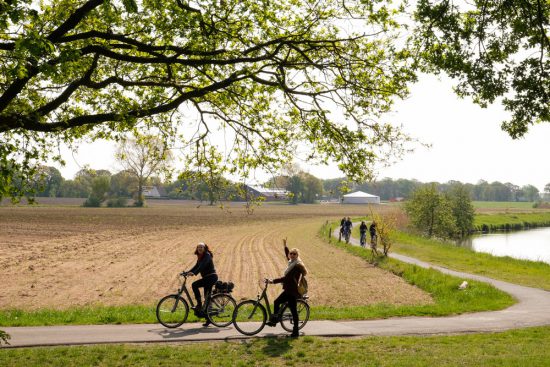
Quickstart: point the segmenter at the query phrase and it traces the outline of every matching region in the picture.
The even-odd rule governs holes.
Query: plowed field
[[[316,235],[320,227],[326,220],[334,220],[346,215],[354,216],[367,214],[368,210],[365,206],[322,205],[308,205],[298,206],[265,204],[250,215],[238,204],[227,210],[211,207],[198,207],[194,203],[152,202],[148,208],[100,209],[50,206],[36,207],[0,207],[0,308],[36,309],[41,307],[62,308],[78,305],[95,305],[153,304],[163,295],[173,292],[177,287],[177,273],[194,265],[195,257],[193,253],[196,242],[203,241],[212,246],[216,268],[221,279],[233,281],[236,285],[234,293],[237,299],[256,296],[262,278],[281,276],[286,266],[281,238],[287,237],[291,247],[298,247],[309,272],[310,294],[313,304],[347,306],[381,303],[394,304],[422,304],[431,302],[429,295],[405,282],[400,278],[377,268],[328,244]],[[272,286],[272,297],[281,290],[278,286]],[[376,210],[393,210],[380,205]]]

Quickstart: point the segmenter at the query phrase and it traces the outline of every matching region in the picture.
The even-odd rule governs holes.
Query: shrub
[[[90,196],[83,204],[84,207],[100,207],[101,205],[102,200],[96,197],[92,196]]]
[[[119,197],[115,198],[110,198],[106,203],[107,207],[126,207],[127,205],[128,199],[124,197]]]

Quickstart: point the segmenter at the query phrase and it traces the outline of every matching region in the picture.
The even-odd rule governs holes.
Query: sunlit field
[[[202,240],[212,247],[217,270],[222,280],[236,283],[234,294],[237,299],[255,297],[262,278],[281,276],[286,266],[281,239],[286,237],[290,247],[298,247],[309,271],[311,301],[317,305],[357,306],[383,303],[401,305],[430,303],[431,299],[428,294],[398,277],[330,245],[318,235],[319,228],[328,220],[332,221],[343,216],[362,216],[370,213],[369,207],[360,205],[293,205],[267,203],[254,209],[252,213],[241,204],[228,205],[223,209],[179,201],[150,201],[147,208],[81,208],[67,201],[58,203],[44,200],[40,206],[0,206],[0,277],[2,281],[0,309],[13,308],[31,310],[45,307],[59,309],[88,305],[152,305],[163,295],[176,291],[178,284],[178,273],[191,267],[195,260],[193,253],[195,244]],[[400,210],[390,206],[379,205],[372,208],[378,212]],[[272,287],[272,296],[279,291],[279,287]]]

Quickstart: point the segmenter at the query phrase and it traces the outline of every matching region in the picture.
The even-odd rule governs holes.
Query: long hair
[[[203,243],[200,244],[203,244],[205,249],[205,253],[209,253],[212,258],[213,258],[213,253],[210,249],[207,244]],[[194,254],[198,256],[199,256],[197,249],[195,249]]]

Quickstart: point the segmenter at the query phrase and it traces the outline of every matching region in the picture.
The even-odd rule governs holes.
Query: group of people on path
[[[282,283],[283,287],[283,291],[274,302],[274,312],[267,324],[274,327],[279,321],[279,312],[283,304],[287,303],[293,318],[293,330],[291,334],[292,337],[299,337],[299,331],[298,327],[299,323],[297,308],[297,300],[302,297],[298,289],[301,278],[306,276],[308,272],[299,254],[299,250],[296,248],[288,249],[286,239],[283,240],[285,256],[288,260],[287,267],[282,277],[273,279],[266,279],[267,282],[273,284]],[[200,274],[202,278],[192,283],[192,288],[197,304],[194,309],[195,313],[198,317],[205,317],[201,295],[200,288],[204,289],[205,299],[211,292],[213,287],[219,279],[215,269],[213,259],[213,254],[207,244],[201,242],[197,245],[194,253],[197,257],[196,264],[189,270],[181,273],[188,276]],[[207,318],[203,326],[207,327],[211,323]]]
[[[368,229],[370,234],[371,242],[370,240],[371,245],[375,245],[377,238],[377,224],[373,220],[369,227],[364,220],[362,221],[360,227],[359,226],[361,238],[366,238],[366,233]],[[342,217],[340,224],[340,234],[346,233],[347,230],[350,234],[353,224],[350,217]],[[366,240],[364,244],[361,240],[361,245],[364,246],[366,245]]]

